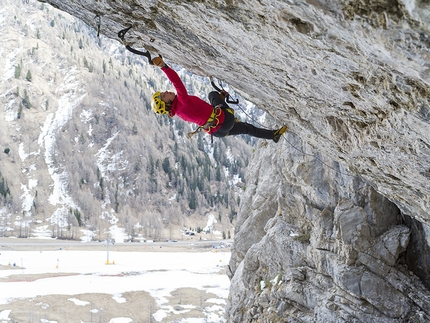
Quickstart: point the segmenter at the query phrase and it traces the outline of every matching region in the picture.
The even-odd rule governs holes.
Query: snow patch
[[[213,214],[209,214],[207,224],[203,229],[204,232],[209,232],[213,231],[214,227],[214,224],[217,223],[217,220],[216,220],[214,215]]]
[[[5,321],[7,322],[12,320],[9,318],[9,314],[10,314],[12,310],[4,310],[0,312],[0,319],[2,322]]]
[[[25,186],[27,185],[21,184],[21,189],[23,192],[23,193],[20,197],[22,201],[22,210],[26,212],[29,212],[31,209],[33,205],[34,200],[30,193],[30,189]]]
[[[230,282],[227,276],[219,274],[220,270],[219,261],[220,254],[211,252],[195,253],[166,253],[152,252],[148,253],[136,252],[112,252],[116,266],[104,266],[105,251],[89,251],[85,252],[68,250],[38,251],[22,251],[6,250],[1,253],[0,264],[16,263],[23,267],[22,274],[30,274],[53,273],[58,271],[80,273],[79,275],[51,277],[28,282],[13,282],[13,288],[9,288],[10,282],[0,282],[0,304],[8,304],[10,300],[18,298],[25,299],[47,295],[70,295],[69,300],[77,306],[85,306],[89,303],[72,296],[88,293],[101,293],[110,294],[115,299],[122,301],[122,294],[132,291],[147,291],[155,300],[159,309],[153,317],[157,322],[173,313],[184,313],[193,309],[193,305],[181,304],[181,308],[172,308],[168,303],[167,297],[171,297],[174,291],[185,287],[192,288],[217,295],[209,301],[215,305],[204,308],[203,312],[206,318],[190,318],[181,322],[226,322],[223,318],[224,310],[221,305],[225,304],[228,294]],[[0,271],[0,277],[6,277],[16,273],[14,269]],[[2,310],[0,314],[0,318],[4,321],[8,319],[10,312]],[[116,320],[128,318],[114,318],[109,322],[122,322]],[[91,313],[97,313],[98,309],[91,309]],[[131,275],[118,275],[131,272]],[[224,254],[230,257],[230,253]]]
[[[3,73],[2,82],[4,82],[8,80],[14,76],[15,70],[14,65],[21,49],[16,49],[16,50],[10,53],[4,58],[3,63]]]
[[[21,161],[25,161],[25,160],[28,156],[29,155],[25,153],[24,148],[24,143],[21,142],[19,145],[19,147],[18,151]]]
[[[116,225],[109,227],[110,236],[114,239],[114,241],[117,243],[123,243],[124,241],[127,237],[127,235],[124,228],[120,228]]]
[[[83,110],[80,115],[81,121],[81,122],[85,123],[91,120],[92,118],[92,110]]]
[[[75,76],[78,72],[76,66],[69,70],[64,72],[66,75],[62,84],[58,87],[56,91],[59,96],[58,105],[56,112],[48,115],[42,128],[38,140],[38,145],[44,149],[44,156],[48,171],[53,181],[53,190],[48,200],[53,205],[63,205],[55,211],[51,218],[51,221],[59,220],[62,224],[67,216],[69,207],[78,208],[68,193],[67,187],[69,182],[69,176],[65,171],[61,172],[55,165],[54,158],[56,151],[56,138],[58,133],[61,129],[72,117],[73,111],[87,94],[84,89],[80,89],[81,85]]]
[[[82,301],[78,299],[74,298],[69,298],[68,300],[72,301],[75,305],[80,306],[85,306],[91,303],[87,301]]]
[[[122,297],[122,294],[116,294],[118,295],[113,295],[112,299],[113,298],[117,303],[126,303],[126,298]]]
[[[108,322],[111,323],[129,323],[133,321],[131,318],[119,317],[117,318],[113,318]]]

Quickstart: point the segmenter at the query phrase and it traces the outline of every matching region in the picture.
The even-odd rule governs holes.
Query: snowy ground
[[[27,251],[7,250],[3,245],[0,249],[0,322],[11,322],[17,318],[14,313],[18,304],[21,311],[23,306],[33,309],[21,314],[20,319],[33,322],[51,323],[58,322],[100,322],[97,314],[101,315],[99,311],[104,307],[103,322],[116,323],[143,322],[170,322],[195,323],[224,322],[223,314],[229,288],[229,280],[225,273],[225,269],[230,257],[230,252],[218,252],[208,249],[197,252],[160,252],[141,248],[141,252],[131,251],[93,250],[68,250],[68,248],[57,248],[57,250],[41,250]],[[142,308],[136,315],[129,309],[130,315],[110,315],[106,309],[121,305],[116,312],[121,314],[128,302]],[[106,306],[94,305],[98,300],[90,301],[92,293],[106,299]],[[67,305],[45,303],[51,301],[56,302],[63,298]],[[135,292],[146,292],[148,299],[142,294],[137,298]],[[54,313],[57,305],[61,310],[61,315]],[[149,312],[143,316],[143,309]],[[66,305],[71,310],[64,310]],[[77,318],[79,312],[83,317]]]

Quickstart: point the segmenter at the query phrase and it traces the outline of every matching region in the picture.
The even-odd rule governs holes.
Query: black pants
[[[213,91],[209,93],[208,97],[210,104],[214,107],[220,104],[225,114],[225,118],[223,123],[219,129],[213,134],[216,137],[224,137],[230,135],[247,134],[254,137],[265,139],[273,139],[274,135],[274,131],[255,127],[251,124],[243,122],[236,122],[234,115],[225,109],[229,107],[221,97],[217,91]]]

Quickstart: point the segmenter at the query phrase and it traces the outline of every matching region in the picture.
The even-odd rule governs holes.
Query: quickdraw
[[[97,28],[97,37],[100,37],[101,20],[101,19],[100,15],[97,15],[93,18],[96,20]]]
[[[124,45],[125,45],[126,49],[135,54],[147,57],[148,61],[150,65],[154,65],[152,61],[152,60],[151,56],[149,52],[145,50],[144,52],[142,51],[137,50],[133,48],[126,42],[125,37],[126,33],[133,27],[131,26],[129,27],[124,29],[118,32],[118,36],[121,40]],[[160,57],[162,56],[160,55],[159,55]]]

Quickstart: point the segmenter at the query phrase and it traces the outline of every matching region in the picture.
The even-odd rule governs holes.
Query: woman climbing
[[[188,94],[184,85],[177,73],[166,64],[161,57],[155,57],[151,62],[162,70],[175,87],[177,93],[169,92],[156,92],[152,97],[151,105],[154,112],[158,114],[166,114],[172,117],[176,115],[185,121],[194,123],[199,126],[197,130],[188,134],[189,137],[202,129],[208,133],[216,137],[222,137],[243,134],[247,134],[254,137],[266,139],[270,139],[277,143],[281,137],[288,129],[285,125],[276,130],[269,130],[256,127],[248,123],[238,121],[234,116],[234,110],[229,107],[225,101],[225,96],[229,93],[213,91],[209,93],[208,97],[210,104],[199,98]]]

